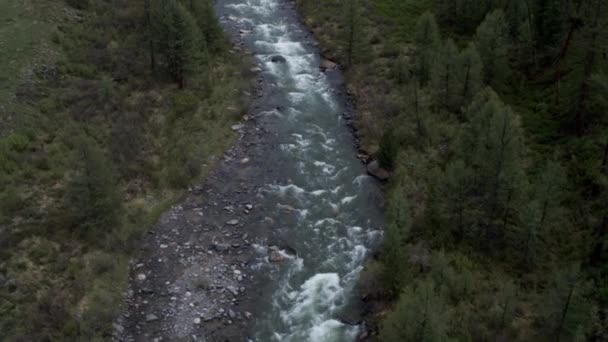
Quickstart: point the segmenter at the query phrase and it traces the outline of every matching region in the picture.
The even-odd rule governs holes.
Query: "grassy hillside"
[[[7,0],[0,3],[0,62],[4,67],[0,70],[3,131],[0,142],[0,328],[2,339],[7,341],[78,340],[109,339],[111,322],[119,307],[127,277],[128,257],[138,236],[154,223],[159,214],[181,196],[191,183],[200,179],[220,156],[234,138],[229,125],[239,120],[248,99],[243,94],[249,86],[242,56],[233,54],[227,41],[221,34],[205,38],[206,60],[197,60],[188,65],[198,71],[190,73],[184,87],[173,80],[166,70],[168,57],[157,39],[153,69],[150,57],[150,28],[147,24],[145,1],[17,1]],[[193,19],[207,32],[220,32],[207,17]],[[196,15],[181,11],[179,15]]]
[[[318,35],[324,55],[344,65],[349,89],[355,95],[358,109],[357,126],[365,150],[393,173],[387,188],[387,223],[384,247],[378,260],[372,261],[363,277],[363,294],[375,305],[376,337],[379,341],[495,340],[538,341],[605,340],[608,332],[606,285],[608,172],[606,57],[607,35],[602,28],[608,20],[608,9],[602,1],[447,1],[407,0],[350,1],[324,0],[319,2],[298,0],[304,20]]]

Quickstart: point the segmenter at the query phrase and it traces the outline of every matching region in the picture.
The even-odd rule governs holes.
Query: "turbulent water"
[[[270,123],[280,145],[280,165],[276,165],[279,181],[264,187],[261,205],[292,213],[292,218],[275,224],[289,239],[289,245],[298,253],[279,266],[278,271],[270,272],[271,284],[266,297],[260,299],[253,337],[254,341],[354,341],[361,327],[342,323],[339,319],[352,301],[353,290],[365,259],[381,235],[379,231],[381,218],[378,202],[378,188],[376,182],[365,174],[365,169],[357,159],[352,137],[342,118],[345,107],[335,81],[320,69],[320,58],[310,36],[296,19],[293,8],[281,0],[228,0],[220,2],[218,10],[224,23],[241,32],[247,46],[255,53],[255,58],[270,86],[265,90],[270,109],[264,112],[265,119]],[[265,251],[260,248],[260,260],[265,257]]]

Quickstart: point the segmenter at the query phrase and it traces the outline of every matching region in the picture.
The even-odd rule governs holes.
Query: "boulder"
[[[271,62],[276,63],[286,63],[286,58],[280,55],[275,55],[271,57]]]
[[[367,169],[368,174],[382,181],[387,181],[390,175],[390,173],[386,170],[380,167],[379,162],[375,160],[368,164]]]
[[[337,64],[331,60],[325,59],[321,62],[320,68],[323,72],[335,69],[337,66]]]
[[[269,259],[270,262],[276,263],[285,261],[287,259],[285,255],[279,251],[275,250],[274,250],[270,252]]]

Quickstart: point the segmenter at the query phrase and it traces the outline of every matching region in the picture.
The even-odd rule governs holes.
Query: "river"
[[[264,123],[276,136],[278,156],[276,180],[262,187],[259,206],[294,212],[293,218],[277,223],[278,233],[296,253],[278,268],[269,266],[267,251],[260,247],[258,262],[253,267],[268,275],[267,288],[256,302],[257,317],[251,337],[256,341],[355,341],[361,327],[342,323],[339,319],[350,306],[359,274],[367,257],[380,240],[382,220],[379,186],[376,180],[366,175],[365,167],[357,158],[353,135],[345,123],[343,113],[348,111],[341,87],[339,71],[323,72],[320,67],[322,60],[314,43],[314,39],[299,21],[292,4],[279,0],[220,0],[215,8],[225,29],[235,35],[240,35],[245,45],[253,54],[268,84],[264,94],[268,109],[262,113]]]

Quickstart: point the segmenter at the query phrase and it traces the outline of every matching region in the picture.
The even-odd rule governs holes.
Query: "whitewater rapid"
[[[342,118],[342,114],[346,109],[336,85],[320,68],[321,60],[310,36],[296,19],[290,4],[280,0],[230,0],[220,2],[222,22],[236,24],[270,85],[268,100],[274,108],[264,112],[278,137],[282,164],[276,166],[283,180],[264,186],[263,206],[291,212],[291,219],[276,223],[276,229],[289,236],[290,245],[297,253],[269,272],[272,279],[267,298],[261,298],[252,338],[256,341],[354,341],[361,327],[341,322],[339,318],[348,310],[353,298],[353,289],[370,250],[380,241],[381,215],[378,202],[378,186],[357,159],[352,137]],[[258,247],[260,267],[268,260],[267,249]]]

